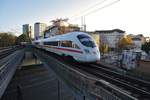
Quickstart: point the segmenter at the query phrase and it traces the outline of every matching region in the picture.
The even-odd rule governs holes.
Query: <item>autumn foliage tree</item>
[[[121,38],[118,43],[118,49],[121,50],[125,49],[130,48],[133,43],[132,39],[130,38],[132,37],[126,36],[125,36]]]
[[[15,36],[11,33],[0,33],[0,47],[4,47],[11,46],[15,45],[15,42],[17,37]]]
[[[108,45],[109,43],[106,37],[106,35],[105,37],[102,33],[100,36],[100,41],[99,42],[100,46],[99,49],[102,55],[107,54],[109,50],[109,46]]]
[[[108,45],[109,44],[101,44],[100,49],[101,54],[105,54],[108,53],[108,48],[109,50]]]
[[[21,35],[17,37],[16,42],[16,44],[20,44],[22,42],[31,42],[31,41],[28,35],[24,34],[21,34]]]

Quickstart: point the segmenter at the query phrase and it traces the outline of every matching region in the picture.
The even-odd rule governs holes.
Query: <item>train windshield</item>
[[[91,37],[90,37],[86,35],[82,34],[83,35],[78,35],[77,37],[82,44],[87,47],[93,47],[91,48],[96,47],[95,43],[94,42]]]

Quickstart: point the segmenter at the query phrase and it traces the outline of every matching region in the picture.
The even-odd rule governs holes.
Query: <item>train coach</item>
[[[69,56],[73,58],[75,60],[79,62],[95,62],[100,60],[100,52],[98,48],[98,47],[95,42],[91,36],[84,32],[71,32],[61,35],[57,35],[49,38],[41,39],[34,41],[33,40],[33,45],[37,47],[38,48],[44,49],[44,50],[55,53],[62,56]]]

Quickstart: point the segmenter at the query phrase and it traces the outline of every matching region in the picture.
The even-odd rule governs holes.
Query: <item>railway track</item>
[[[150,91],[150,81],[145,80],[141,78],[137,78],[136,76],[131,76],[127,74],[126,75],[126,71],[125,73],[121,73],[114,71],[113,71],[107,67],[105,67],[99,64],[92,64],[92,66],[96,68],[101,69],[106,72],[110,72],[108,73],[116,76],[114,77],[117,77],[121,79],[123,78],[124,81],[129,81],[134,84],[137,85],[137,82],[140,87],[137,88],[142,88],[146,91]]]
[[[0,48],[0,59],[1,59],[11,54],[15,51],[21,48],[19,46],[15,46],[15,47],[4,48]]]
[[[1,52],[0,53],[0,59],[4,58],[5,57],[12,53],[14,50],[12,49],[8,50],[5,51]]]
[[[132,79],[133,78],[127,77],[125,76],[115,72],[107,69],[107,68],[96,66],[98,65],[92,64],[75,64],[72,66],[77,67],[78,67],[78,68],[91,74],[96,76],[97,77],[101,79],[103,79],[117,86],[126,91],[128,91],[129,94],[141,100],[141,99],[144,100],[149,100],[150,96],[150,93],[149,86],[146,85],[150,84],[145,82],[147,84],[140,86],[142,83],[142,81],[134,79],[134,83]]]

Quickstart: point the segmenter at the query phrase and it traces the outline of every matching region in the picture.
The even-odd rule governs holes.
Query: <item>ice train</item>
[[[71,32],[61,35],[57,35],[49,38],[41,39],[33,41],[33,45],[34,45],[38,48],[44,49],[51,52],[55,53],[62,56],[69,56],[73,58],[75,60],[79,62],[95,62],[100,60],[100,52],[98,47],[95,42],[91,36],[84,32]]]

